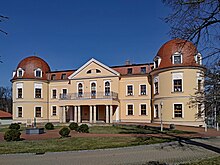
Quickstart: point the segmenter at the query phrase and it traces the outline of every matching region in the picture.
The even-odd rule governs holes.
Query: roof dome
[[[174,39],[167,42],[163,45],[162,46],[159,50],[156,57],[154,58],[160,58],[160,63],[158,67],[159,68],[163,68],[175,66],[198,66],[198,65],[195,60],[195,55],[199,53],[198,52],[197,49],[193,43],[182,39],[177,39]],[[173,62],[173,55],[175,54],[181,54],[181,63],[178,64]]]
[[[14,77],[13,79],[19,78],[23,78],[30,79],[34,78],[46,80],[47,78],[46,73],[49,72],[50,72],[50,68],[48,64],[42,59],[36,56],[29,56],[31,57],[24,58],[18,65],[16,70],[17,72]],[[22,69],[23,72],[21,77],[18,76],[18,70],[21,69]],[[37,77],[35,71],[38,70],[39,70],[41,74],[41,75]]]

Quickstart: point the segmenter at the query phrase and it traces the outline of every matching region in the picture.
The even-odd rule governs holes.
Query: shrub
[[[73,122],[71,123],[70,123],[69,127],[72,131],[73,130],[77,131],[78,129],[78,124],[74,122]]]
[[[12,123],[11,125],[10,123],[9,129],[14,129],[19,130],[20,129],[20,125],[17,123]]]
[[[19,130],[13,129],[9,129],[11,130],[6,131],[4,135],[4,139],[7,141],[19,141],[20,140],[20,136],[21,134]]]
[[[49,122],[45,124],[45,129],[49,130],[53,130],[54,129],[54,125],[51,123]]]
[[[78,127],[78,132],[87,133],[89,133],[89,128],[87,124],[83,124]]]
[[[59,132],[59,134],[63,137],[68,137],[70,132],[69,128],[67,127],[63,127]]]
[[[174,124],[170,124],[170,129],[173,130],[175,129],[175,125]]]

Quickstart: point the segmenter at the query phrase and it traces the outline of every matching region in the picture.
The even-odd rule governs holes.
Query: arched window
[[[91,70],[89,70],[88,69],[87,74],[91,74]]]
[[[83,93],[83,87],[82,83],[79,83],[78,86],[78,97],[82,97]]]
[[[105,96],[110,96],[110,83],[111,82],[107,81],[105,83]]]
[[[93,82],[91,84],[91,97],[94,98],[96,97],[96,84],[97,83]]]

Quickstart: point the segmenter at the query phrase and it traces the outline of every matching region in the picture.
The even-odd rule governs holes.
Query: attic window
[[[175,64],[181,64],[182,62],[182,54],[178,52],[177,52],[173,54],[172,57],[172,63]]]
[[[39,68],[35,70],[35,77],[40,78],[42,77],[42,70]]]
[[[87,74],[91,74],[91,70],[89,70],[88,69]]]
[[[141,74],[145,74],[146,72],[146,67],[141,67]]]
[[[51,80],[55,80],[56,76],[57,75],[53,74],[51,76]]]
[[[66,79],[66,74],[62,74],[61,77],[61,79]]]
[[[17,71],[17,77],[20,77],[18,78],[23,77],[24,71],[22,68],[19,68]]]
[[[102,72],[98,69],[96,69],[96,73],[100,73]]]

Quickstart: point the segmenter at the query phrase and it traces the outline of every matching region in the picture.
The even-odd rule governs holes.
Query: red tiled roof
[[[0,118],[12,118],[12,115],[10,113],[0,110]]]
[[[67,80],[70,75],[76,71],[73,70],[70,70],[66,71],[56,71],[48,73],[48,80],[52,80],[51,77],[52,79],[52,75],[55,75],[53,80],[62,80],[61,79],[62,74],[66,74],[65,78],[63,79],[66,80]]]

